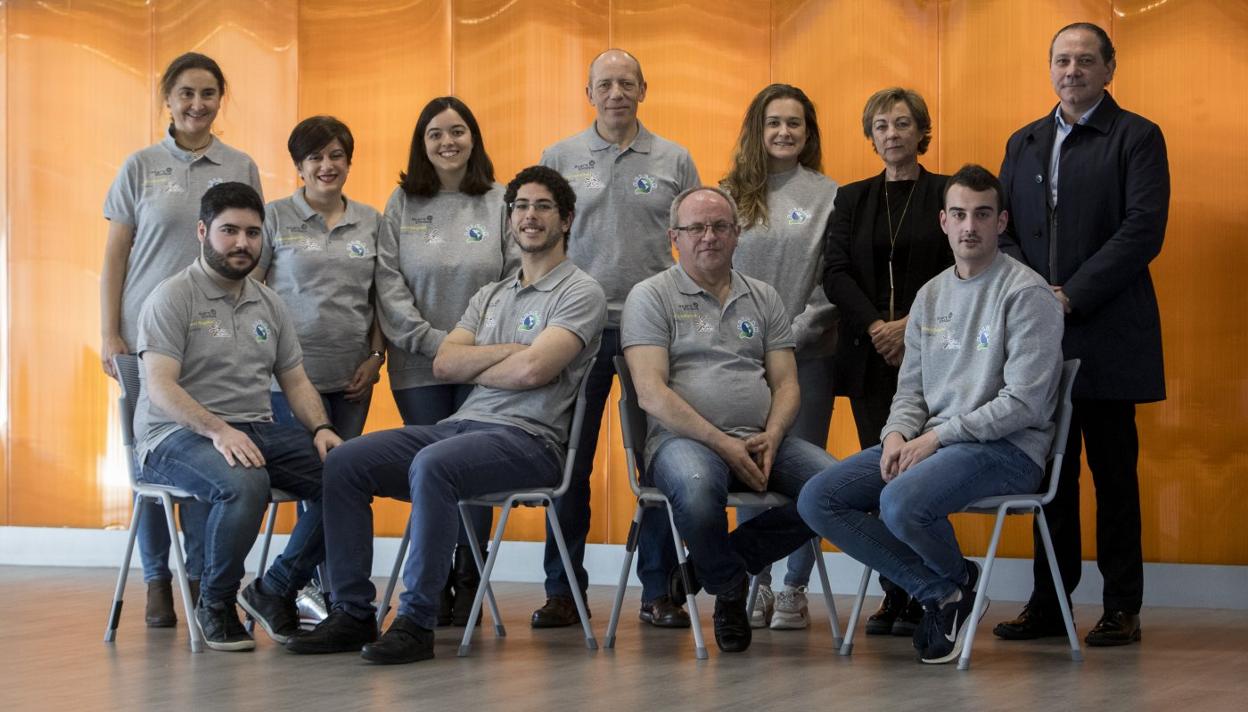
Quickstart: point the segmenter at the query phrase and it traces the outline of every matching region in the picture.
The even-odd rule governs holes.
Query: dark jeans
[[[405,426],[422,425],[433,425],[455,413],[464,403],[475,387],[471,384],[441,384],[429,386],[407,388],[392,391],[398,409]],[[492,508],[472,506],[469,510],[475,532],[483,544],[489,539],[493,516]],[[457,545],[467,546],[469,542],[466,528],[460,524]]]
[[[299,519],[282,554],[273,561],[264,575],[264,586],[271,592],[292,597],[309,581],[316,566],[324,559],[324,537],[321,514],[321,486],[322,462],[306,429],[264,422],[233,425],[252,439],[267,462],[260,468],[230,467],[209,439],[182,428],[161,442],[148,456],[139,478],[145,482],[181,487],[211,506],[204,528],[204,567],[201,582],[201,598],[207,602],[233,602],[244,573],[244,560],[256,538],[270,495],[270,488],[280,488],[303,499],[308,508]]]
[[[555,504],[555,510],[582,593],[588,588],[588,575],[583,566],[586,540],[591,519],[590,496],[590,479],[604,411],[615,373],[613,358],[621,353],[618,329],[608,328],[602,332],[600,349],[586,388],[586,410],[569,489]],[[665,513],[660,508],[644,508],[638,535],[637,574],[642,583],[642,602],[650,602],[666,593],[668,572],[677,565]],[[548,522],[544,555],[545,589],[548,596],[571,596],[571,590]]]
[[[865,450],[880,444],[880,433],[887,422],[893,398],[897,389],[898,369],[887,364],[877,352],[873,351],[868,355],[864,379],[864,395],[857,398],[851,398],[851,407],[861,448]],[[888,594],[900,593],[903,589],[881,573],[878,578],[882,589]]]
[[[1104,580],[1103,603],[1105,609],[1138,613],[1142,605],[1143,583],[1143,562],[1141,540],[1141,518],[1137,466],[1139,446],[1135,418],[1135,403],[1124,401],[1074,399],[1069,437],[1056,498],[1044,508],[1067,597],[1080,583],[1082,565],[1080,519],[1080,452],[1086,441],[1087,458],[1095,486],[1097,563]],[[1045,553],[1037,530],[1034,536],[1034,588],[1032,604],[1055,612],[1058,607]]]
[[[556,486],[560,479],[562,454],[556,446],[513,426],[464,421],[439,425],[414,426],[374,433],[353,440],[332,451],[326,462],[325,488],[327,556],[334,608],[362,619],[374,614],[375,588],[370,579],[373,554],[372,498],[379,495],[412,502],[409,522],[411,539],[403,572],[405,591],[400,595],[399,615],[409,615],[422,627],[434,629],[440,594],[452,566],[454,535],[459,516],[457,502],[460,498],[519,488]]]
[[[345,441],[362,434],[370,407],[372,394],[371,389],[362,401],[354,402],[347,399],[344,391],[320,394],[322,403],[330,422],[334,427],[336,433]],[[303,427],[294,414],[284,393],[280,391],[271,391],[271,403],[275,422],[298,427]]]
[[[173,578],[168,563],[170,540],[162,504],[144,499],[139,506],[144,508],[136,536],[146,583],[158,580],[169,581]],[[177,514],[185,539],[185,563],[189,580],[199,580],[203,569],[203,531],[210,509],[206,504],[193,500],[179,503]]]

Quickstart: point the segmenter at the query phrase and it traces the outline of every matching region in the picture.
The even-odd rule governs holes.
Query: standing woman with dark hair
[[[821,141],[815,106],[801,89],[787,84],[771,84],[758,93],[748,107],[734,153],[732,168],[721,184],[737,202],[742,226],[733,265],[744,274],[766,281],[778,291],[792,319],[801,396],[800,408],[790,433],[825,449],[833,404],[832,384],[833,356],[836,340],[836,311],[825,296],[821,285],[825,230],[838,186],[821,173]],[[772,593],[770,567],[761,571],[759,591],[751,617],[751,626],[794,630],[810,626],[805,590],[815,561],[810,550],[803,546],[789,555],[784,589],[777,596]],[[742,512],[743,521],[764,511],[750,508]]]
[[[380,332],[374,324],[373,283],[379,233],[388,227],[378,210],[345,197],[343,191],[352,163],[354,140],[348,126],[331,116],[315,116],[298,123],[288,139],[288,150],[304,185],[291,196],[267,204],[264,223],[264,251],[257,274],[282,297],[293,318],[308,377],[319,393],[334,430],[344,440],[361,435],[384,357]],[[272,396],[276,421],[297,424],[285,396],[274,382]]]
[[[840,312],[840,336],[836,360],[835,393],[849,397],[862,449],[878,444],[896,389],[910,307],[919,288],[954,262],[948,240],[939,223],[947,176],[930,173],[917,161],[930,144],[932,121],[923,98],[913,90],[888,87],[869,97],[862,114],[862,130],[885,165],[882,174],[843,186],[837,196],[826,243],[824,289]],[[922,607],[900,588],[881,577],[886,595],[880,608],[867,620],[867,634],[911,635],[922,616]]]
[[[502,186],[494,182],[494,169],[472,110],[456,97],[437,97],[423,108],[413,134],[407,167],[384,210],[391,227],[379,245],[376,281],[379,322],[389,344],[389,378],[404,425],[431,425],[453,414],[469,395],[473,384],[443,383],[433,376],[432,362],[443,339],[454,328],[478,288],[502,278],[513,261],[506,233]],[[451,574],[442,595],[438,625],[465,625],[480,578],[462,525]],[[473,524],[479,537],[489,537],[493,510],[475,507]]]
[[[138,316],[144,300],[162,281],[195,261],[201,253],[196,228],[201,197],[207,189],[221,182],[243,182],[261,192],[259,171],[250,157],[215,138],[211,131],[226,89],[226,80],[218,64],[208,56],[191,52],[175,58],[165,70],[159,87],[172,121],[163,140],[127,157],[105,197],[104,210],[109,226],[101,275],[101,359],[106,375],[117,378],[112,361],[115,355],[131,353],[137,342]],[[148,591],[145,618],[149,627],[168,627],[176,624],[168,563],[169,539],[160,505],[146,502],[137,537]],[[207,508],[189,501],[179,507],[183,530],[187,535],[187,570],[195,592],[202,566],[202,538],[196,530],[202,528]]]

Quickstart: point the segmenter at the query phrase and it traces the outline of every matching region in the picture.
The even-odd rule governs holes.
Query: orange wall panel
[[[0,315],[6,315],[0,322],[0,526],[9,524],[9,448],[10,406],[8,394],[9,370],[8,343],[8,269],[0,269]],[[7,111],[0,111],[0,215],[8,216],[7,178],[8,174],[7,145]],[[8,5],[0,5],[0,67],[8,67]],[[9,224],[7,218],[0,218],[0,264],[7,268],[8,252]],[[7,107],[7,72],[0,72],[0,107]]]

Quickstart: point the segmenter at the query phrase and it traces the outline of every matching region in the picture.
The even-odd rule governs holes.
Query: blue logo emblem
[[[360,241],[356,240],[349,243],[348,246],[348,253],[350,258],[364,258],[367,254],[366,246]]]
[[[635,194],[643,195],[651,193],[654,189],[656,180],[653,177],[646,174],[643,174],[636,177],[633,182],[634,190]]]
[[[989,349],[989,327],[985,326],[980,329],[976,339],[976,350],[983,351]]]
[[[253,325],[253,332],[255,339],[258,343],[263,343],[268,341],[270,333],[270,330],[267,324],[260,320],[257,320]]]
[[[518,329],[519,331],[528,332],[534,331],[540,323],[540,318],[537,313],[532,311],[525,314],[521,320]]]
[[[803,224],[808,221],[809,215],[807,212],[799,208],[793,208],[788,214],[788,225],[796,225]]]
[[[738,320],[738,339],[748,339],[754,337],[756,333],[756,326],[751,320],[747,319]]]
[[[466,229],[466,241],[472,243],[481,242],[488,234],[482,226],[473,224]]]

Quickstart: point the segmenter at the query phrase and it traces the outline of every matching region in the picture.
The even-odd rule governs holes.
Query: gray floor
[[[1006,643],[992,638],[990,624],[1015,613],[1018,604],[1000,603],[987,613],[970,672],[915,663],[908,639],[860,637],[852,658],[836,657],[821,604],[813,605],[814,627],[806,631],[758,631],[748,653],[722,656],[712,645],[710,661],[694,661],[690,633],[647,628],[636,621],[637,589],[631,589],[615,651],[587,652],[577,628],[533,632],[526,624],[529,612],[543,601],[539,584],[498,584],[496,588],[509,636],[496,640],[489,628],[476,636],[471,658],[456,658],[458,635],[439,633],[435,660],[408,666],[371,667],[352,655],[305,657],[290,655],[259,633],[256,652],[189,654],[184,625],[172,630],[147,630],[142,623],[142,583],[133,577],[116,644],[101,643],[115,572],[104,569],[0,567],[0,710],[175,709],[346,709],[380,708],[549,710],[774,709],[841,708],[904,710],[1033,709],[1058,710],[1243,710],[1248,692],[1248,612],[1184,609],[1146,609],[1143,643],[1123,649],[1085,649],[1086,663],[1070,663],[1062,642]],[[589,593],[595,631],[601,642],[609,613],[610,589],[595,586]],[[1082,606],[1075,611],[1082,635],[1100,611]],[[704,627],[710,641],[710,600],[702,596]],[[841,616],[847,618],[851,600],[840,596]]]

